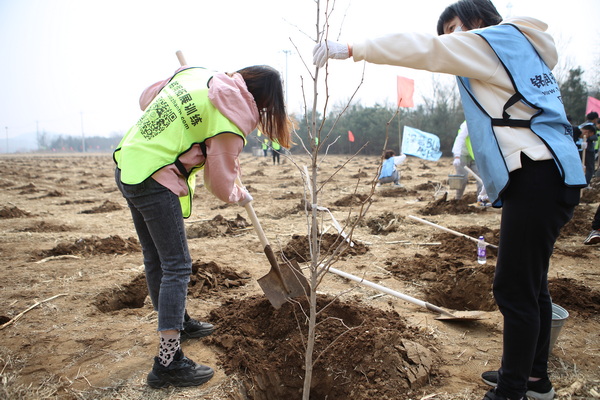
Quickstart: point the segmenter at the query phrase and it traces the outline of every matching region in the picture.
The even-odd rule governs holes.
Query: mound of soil
[[[0,211],[0,218],[4,219],[15,218],[27,217],[31,215],[28,211],[24,211],[15,206],[11,207],[3,207]]]
[[[441,252],[464,257],[468,260],[475,260],[477,252],[477,243],[471,239],[463,236],[459,236],[449,233],[443,232],[435,235],[434,238],[442,244],[431,249],[437,253]],[[499,229],[493,229],[483,226],[469,226],[465,227],[449,227],[447,228],[473,238],[479,238],[479,236],[483,236],[486,242],[494,245],[498,245],[500,233]],[[493,257],[497,255],[497,249],[488,246],[487,251],[488,257]]]
[[[247,228],[250,224],[242,217],[238,213],[235,219],[228,220],[219,214],[209,221],[191,224],[185,228],[187,237],[191,239],[195,238],[210,237],[209,238],[229,235],[237,233],[241,229]]]
[[[413,190],[410,190],[405,187],[392,186],[381,189],[377,192],[377,195],[383,197],[402,197],[413,196],[417,195],[417,191]]]
[[[435,305],[462,311],[480,310],[485,311],[492,311],[497,309],[491,290],[495,266],[491,263],[481,265],[461,261],[459,256],[453,259],[443,258],[435,254],[425,256],[417,253],[413,258],[391,259],[386,262],[386,270],[390,271],[398,280],[417,282],[421,285],[426,282],[424,286],[425,300]]]
[[[434,191],[440,186],[440,182],[435,182],[429,181],[426,183],[422,183],[415,186],[414,189],[420,191]]]
[[[275,200],[279,200],[296,199],[302,199],[303,196],[302,193],[295,193],[292,191],[288,192],[280,196],[276,197],[275,196]]]
[[[430,203],[421,210],[422,215],[433,215],[450,214],[454,215],[486,212],[485,208],[474,207],[469,205],[465,200],[447,200],[447,191],[441,198]]]
[[[68,232],[72,230],[72,228],[66,225],[58,225],[44,221],[42,220],[28,227],[16,230],[19,232],[39,232],[37,233],[46,232]]]
[[[349,246],[345,240],[341,235],[325,233],[319,236],[319,246],[322,254],[330,254],[339,248],[341,257],[361,255],[366,253],[369,250],[367,246],[361,243],[354,242],[354,246]],[[308,236],[304,235],[293,235],[291,239],[282,250],[283,255],[287,258],[299,262],[306,262],[311,260],[311,256]]]
[[[133,237],[124,239],[117,235],[105,238],[101,238],[94,236],[87,238],[78,239],[75,243],[60,243],[52,249],[40,252],[39,257],[43,258],[47,257],[65,255],[78,255],[85,256],[101,254],[125,254],[141,251],[141,247],[137,239]]]
[[[64,195],[64,193],[57,190],[53,190],[48,192],[44,195],[39,197],[41,200],[41,198],[52,197],[63,197]]]
[[[600,292],[582,284],[573,279],[567,278],[551,278],[549,281],[549,289],[553,302],[561,306],[566,309],[571,313],[577,314],[585,318],[596,316],[600,313]]]
[[[145,299],[148,293],[146,282],[144,274],[139,274],[129,283],[121,285],[117,288],[102,292],[96,296],[93,303],[100,311],[105,313],[124,309],[135,308],[139,308],[143,307]]]
[[[561,237],[572,236],[578,236],[587,235],[591,229],[591,224],[596,208],[589,205],[581,204],[575,207],[574,214],[571,220],[561,229],[560,234]]]
[[[250,281],[251,277],[250,273],[246,271],[239,272],[227,267],[223,268],[213,261],[207,263],[205,262],[195,261],[192,265],[192,273],[188,287],[188,296],[196,298],[199,298],[208,293],[216,293],[222,289],[226,289],[244,286]]]
[[[389,212],[385,212],[379,216],[366,219],[365,225],[370,228],[371,234],[378,235],[386,235],[392,232],[396,232],[399,227],[399,221],[400,217],[396,217],[393,213]]]
[[[311,399],[343,400],[390,399],[400,400],[414,398],[414,391],[428,383],[435,371],[437,360],[429,339],[424,333],[406,325],[403,319],[395,312],[388,312],[355,303],[348,303],[319,296],[317,308],[322,311],[319,315],[314,354],[315,363],[312,376]],[[227,374],[240,376],[243,380],[239,382],[237,398],[265,400],[297,399],[301,396],[304,379],[305,353],[307,327],[305,315],[300,307],[308,307],[305,301],[286,303],[276,311],[264,297],[252,297],[241,300],[231,300],[211,312],[209,318],[220,334],[209,337],[209,343],[220,348],[220,361]]]
[[[595,177],[591,180],[590,184],[587,189],[581,191],[581,203],[595,203],[600,202],[600,178]]]
[[[97,207],[91,208],[93,209],[81,211],[81,214],[88,214],[103,213],[115,211],[120,210],[123,208],[118,204],[109,200],[106,200],[103,204]]]
[[[495,266],[488,263],[484,265],[475,267],[466,267],[448,271],[437,280],[425,289],[427,301],[433,304],[451,309],[462,311],[480,310],[487,311],[495,311],[497,308],[492,292],[492,285]]]
[[[365,178],[369,176],[365,171],[359,171],[359,172],[353,175],[351,175],[351,178],[357,179],[360,178]]]
[[[366,194],[358,194],[354,193],[343,197],[343,198],[339,199],[334,202],[334,205],[339,206],[358,206],[362,204],[367,200],[369,196]]]
[[[39,192],[35,184],[31,183],[30,184],[15,188],[16,190],[20,190],[19,194],[23,195],[26,194],[30,194]]]

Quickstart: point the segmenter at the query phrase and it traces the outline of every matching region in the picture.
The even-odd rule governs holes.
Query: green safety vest
[[[465,139],[465,146],[471,159],[475,159],[473,150],[470,138],[470,135],[467,135]],[[458,135],[463,130],[459,128],[458,131]]]
[[[277,150],[276,151],[281,149],[281,145],[276,141],[272,141],[271,145],[272,145],[273,150]]]
[[[471,159],[475,160],[475,158],[471,142],[470,137],[471,136],[467,136],[465,139],[465,145],[469,154],[471,158]]]
[[[208,82],[213,74],[203,68],[190,68],[177,73],[149,105],[140,119],[125,135],[113,154],[113,158],[121,172],[121,181],[126,184],[139,184],[165,166],[174,164],[187,179],[188,194],[180,198],[183,216],[187,218],[191,215],[196,173],[204,167],[204,163],[194,167],[188,173],[178,159],[194,145],[199,143],[206,158],[206,140],[222,133],[233,133],[241,136],[246,144],[245,136],[237,126],[217,110],[208,98]]]

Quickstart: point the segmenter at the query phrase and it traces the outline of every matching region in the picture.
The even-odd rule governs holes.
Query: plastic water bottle
[[[479,264],[485,264],[486,262],[487,253],[486,248],[486,244],[483,236],[479,236],[477,247],[477,259]]]

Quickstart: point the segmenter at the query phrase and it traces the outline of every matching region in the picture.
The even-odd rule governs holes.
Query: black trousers
[[[592,222],[592,229],[595,230],[600,230],[600,205],[599,205],[595,213],[595,215]]]
[[[522,168],[511,172],[509,184],[502,196],[503,204],[498,257],[493,286],[494,297],[504,318],[503,351],[498,383],[498,391],[510,399],[519,399],[525,395],[527,381],[530,376],[544,378],[548,376],[547,367],[552,317],[551,300],[548,288],[548,273],[550,257],[561,228],[572,218],[575,205],[579,203],[580,189],[566,187],[553,160],[533,161],[522,154]]]

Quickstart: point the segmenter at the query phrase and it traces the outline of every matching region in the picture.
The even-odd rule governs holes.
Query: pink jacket
[[[241,172],[238,158],[243,148],[243,140],[237,134],[222,134],[206,140],[206,160],[199,145],[195,145],[178,159],[188,170],[197,165],[204,163],[204,182],[207,189],[220,200],[229,203],[236,203],[242,200],[248,201],[252,198],[245,189],[235,184],[235,179]],[[217,109],[237,126],[247,135],[255,129],[258,123],[258,110],[253,98],[249,92],[241,75],[236,73],[231,76],[219,72],[210,80],[209,99]],[[169,189],[178,196],[183,196],[187,194],[188,190],[185,179],[174,165],[167,165],[152,175],[153,179]],[[165,85],[170,81],[170,78],[157,82],[144,90],[139,100],[141,109],[145,109]],[[175,73],[189,67],[180,67]]]

